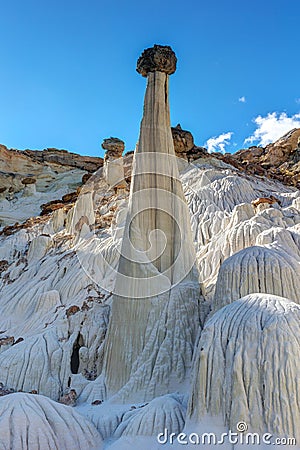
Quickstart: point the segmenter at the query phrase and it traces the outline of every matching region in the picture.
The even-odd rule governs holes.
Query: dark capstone
[[[107,151],[106,152],[105,159],[107,159],[112,158],[113,159],[122,157],[122,154],[125,148],[125,143],[121,139],[113,137],[103,139],[103,143],[101,144],[102,148]]]
[[[163,72],[169,74],[173,74],[176,70],[176,66],[177,60],[176,56],[174,52],[170,46],[163,46],[154,44],[156,45],[143,51],[137,62],[137,66],[136,71],[146,78],[149,72],[153,72],[158,71]]]

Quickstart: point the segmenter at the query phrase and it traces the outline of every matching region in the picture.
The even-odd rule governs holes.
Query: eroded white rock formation
[[[195,256],[191,233],[189,214],[179,176],[170,126],[168,95],[168,74],[175,70],[176,58],[170,47],[158,47],[146,50],[138,62],[138,71],[148,77],[143,119],[141,125],[139,144],[135,155],[129,204],[117,276],[115,285],[111,316],[107,337],[104,368],[107,388],[110,395],[120,390],[118,397],[124,400],[129,398],[150,399],[179,387],[187,380],[193,351],[193,345],[199,324],[198,309],[199,289],[194,262]]]
[[[174,433],[179,434],[184,427],[185,424],[186,408],[183,404],[183,397],[175,394],[155,398],[148,404],[142,405],[125,413],[120,424],[114,433],[114,437],[129,436],[154,436],[156,435],[166,428],[173,431]]]
[[[88,185],[83,187],[82,191],[75,204],[73,208],[69,211],[68,216],[66,219],[67,224],[67,228],[70,234],[84,236],[90,232],[95,222],[93,195],[92,185]]]
[[[1,449],[24,450],[44,450],[49,449],[69,450],[73,449],[80,450],[99,450],[103,448],[101,437],[94,425],[72,408],[57,403],[43,396],[32,394],[15,393],[0,398],[0,423]]]
[[[244,421],[252,432],[262,433],[269,432],[276,436],[283,436],[295,437],[299,443],[300,395],[298,379],[300,350],[300,306],[284,298],[266,294],[251,294],[226,306],[214,314],[207,322],[201,334],[195,355],[193,380],[188,410],[188,416],[191,421],[198,423],[210,416],[213,424],[220,421],[219,425],[225,425],[234,431],[239,421]]]
[[[281,296],[300,304],[299,280],[300,278],[300,263],[283,249],[269,248],[261,246],[252,246],[234,254],[223,263],[220,268],[216,285],[216,290],[213,302],[213,309],[214,311],[248,294],[261,292]]]

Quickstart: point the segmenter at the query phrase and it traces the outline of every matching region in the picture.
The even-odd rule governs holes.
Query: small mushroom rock
[[[122,188],[126,188],[127,185],[124,178],[124,168],[122,155],[125,148],[125,144],[120,138],[111,137],[103,140],[102,147],[106,151],[104,159],[103,174],[105,180],[109,186],[113,187],[117,189]]]
[[[104,150],[106,150],[106,152],[104,160],[107,159],[112,158],[110,159],[120,158],[122,155],[125,148],[125,143],[121,139],[113,137],[103,139],[103,143],[101,145]]]
[[[36,178],[32,177],[27,177],[23,179],[22,178],[21,182],[24,186],[23,195],[25,197],[33,195],[37,194],[36,193]]]

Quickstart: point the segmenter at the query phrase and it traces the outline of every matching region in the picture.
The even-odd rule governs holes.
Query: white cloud
[[[281,137],[289,131],[294,128],[300,128],[300,113],[293,115],[289,117],[285,112],[281,113],[274,112],[272,113],[268,113],[267,116],[263,117],[260,115],[256,117],[253,121],[257,126],[257,128],[252,135],[245,139],[244,143],[248,143],[253,144],[254,142],[261,146],[265,146],[270,143],[275,141]]]
[[[222,151],[220,152],[225,153],[225,146],[230,144],[229,143],[231,142],[229,142],[233,134],[233,132],[227,132],[215,137],[210,138],[206,141],[205,145],[207,148],[209,153],[217,151]]]
[[[242,103],[245,103],[246,101],[246,100],[245,96],[243,96],[239,98],[238,101]]]

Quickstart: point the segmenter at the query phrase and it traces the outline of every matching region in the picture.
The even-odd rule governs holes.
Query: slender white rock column
[[[110,321],[106,343],[104,367],[106,384],[109,395],[118,392],[118,399],[147,399],[179,388],[186,379],[190,368],[195,337],[199,327],[198,301],[199,297],[198,275],[195,269],[195,252],[192,240],[189,212],[184,196],[179,176],[170,125],[168,90],[168,77],[176,68],[176,56],[170,47],[155,46],[145,51],[138,61],[137,71],[148,78],[138,149],[135,154],[129,206],[115,287]]]

